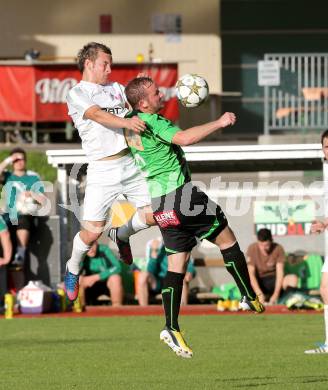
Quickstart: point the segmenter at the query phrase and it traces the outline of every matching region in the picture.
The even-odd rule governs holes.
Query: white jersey
[[[68,92],[67,98],[68,112],[72,119],[82,141],[82,147],[86,155],[89,160],[98,160],[108,156],[115,155],[127,147],[126,141],[123,133],[123,129],[116,128],[112,129],[89,119],[84,118],[85,111],[91,107],[97,105],[103,110],[123,118],[128,111],[126,99],[124,93],[124,87],[120,84],[116,82],[103,85],[93,83],[82,80]]]

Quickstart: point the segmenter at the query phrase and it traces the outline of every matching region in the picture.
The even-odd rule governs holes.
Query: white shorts
[[[93,161],[89,163],[87,170],[87,181],[85,193],[83,217],[83,221],[104,221],[108,219],[108,211],[118,196],[122,195],[137,208],[150,205],[150,197],[147,184],[136,165],[131,155],[126,155],[116,160],[100,161]]]

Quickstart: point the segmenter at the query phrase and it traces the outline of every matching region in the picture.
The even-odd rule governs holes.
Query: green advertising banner
[[[305,235],[310,234],[311,223],[315,218],[315,202],[311,200],[294,200],[285,202],[277,201],[254,201],[254,216],[255,230],[256,232],[262,228],[267,228],[271,230],[272,234],[276,236],[295,235]]]

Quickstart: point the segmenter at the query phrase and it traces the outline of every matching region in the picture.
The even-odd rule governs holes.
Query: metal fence
[[[264,61],[279,61],[280,67],[280,86],[264,86],[264,130],[265,134],[269,134],[272,130],[299,130],[305,132],[311,130],[315,130],[319,131],[328,128],[328,53],[305,53],[301,54],[265,54]]]

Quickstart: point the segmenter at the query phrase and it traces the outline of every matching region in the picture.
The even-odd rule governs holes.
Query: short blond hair
[[[139,102],[146,97],[146,88],[149,88],[154,82],[151,78],[147,77],[139,77],[130,81],[127,85],[125,89],[125,93],[128,101],[132,107],[133,109],[137,109],[138,107]]]

